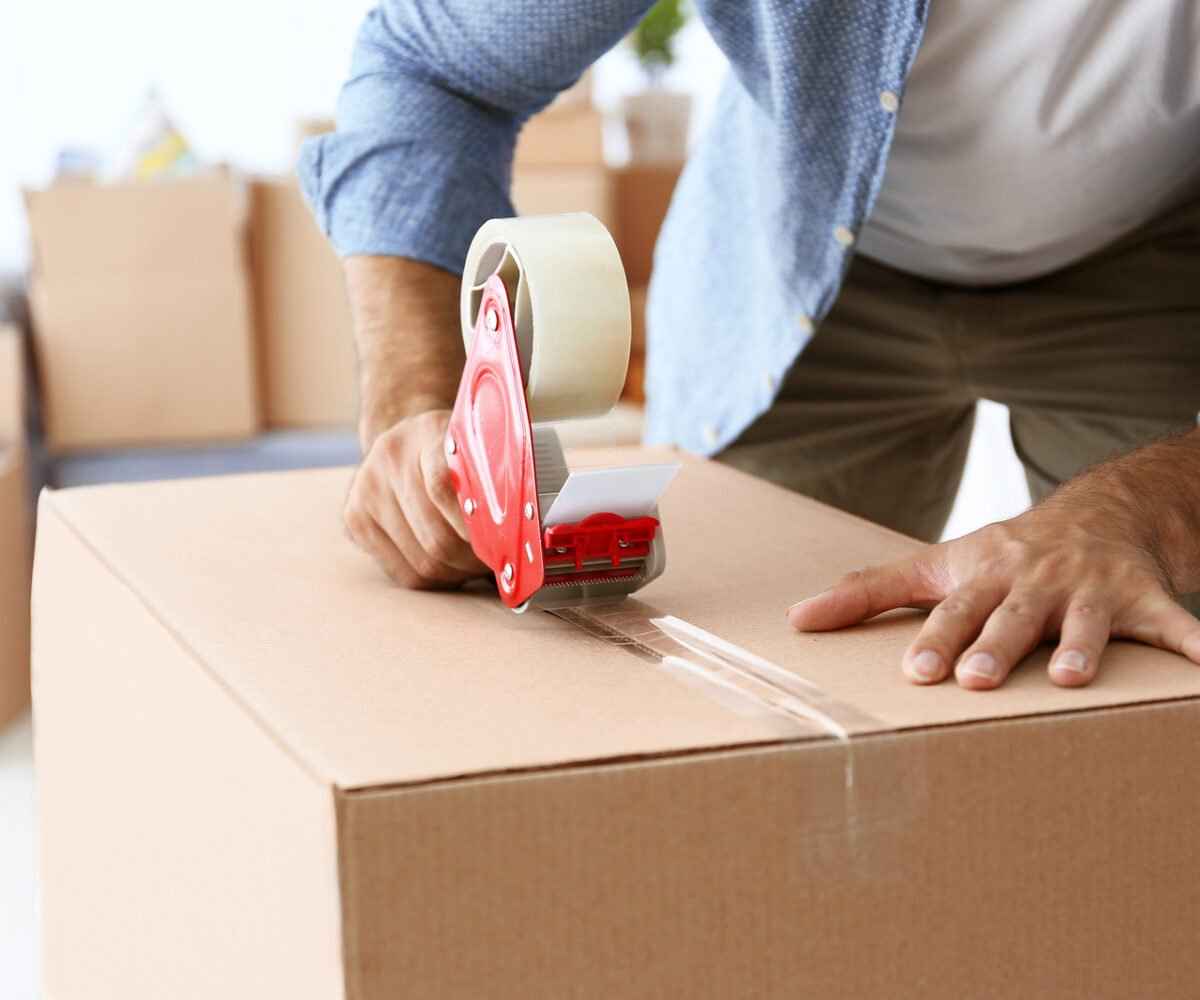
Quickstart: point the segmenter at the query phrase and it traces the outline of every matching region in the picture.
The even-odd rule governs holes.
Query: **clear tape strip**
[[[565,622],[613,646],[622,648],[664,671],[731,711],[764,719],[781,739],[827,744],[842,766],[801,768],[805,783],[801,803],[820,803],[806,813],[793,835],[803,850],[868,882],[891,877],[906,866],[904,834],[929,803],[921,740],[899,754],[888,740],[858,740],[857,734],[885,733],[892,728],[852,705],[837,700],[816,685],[763,658],[701,628],[630,597],[618,602],[602,601],[543,608]]]
[[[632,598],[618,602],[546,608],[550,613],[593,636],[657,664],[684,680],[696,683],[718,702],[742,714],[755,711],[784,717],[792,722],[797,735],[824,736],[847,742],[854,733],[888,728],[854,706],[836,700],[818,686],[763,658],[693,624]]]

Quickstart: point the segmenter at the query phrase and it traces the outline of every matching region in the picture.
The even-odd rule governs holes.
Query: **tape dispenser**
[[[446,455],[474,553],[494,572],[501,602],[519,612],[531,606],[559,607],[632,594],[660,575],[665,567],[665,546],[657,507],[641,516],[625,516],[601,509],[564,524],[544,520],[569,475],[559,436],[550,422],[602,415],[611,410],[619,398],[628,366],[631,337],[629,294],[617,246],[604,226],[590,214],[577,214],[490,220],[478,230],[467,255],[461,297],[462,328],[467,357],[445,443]]]

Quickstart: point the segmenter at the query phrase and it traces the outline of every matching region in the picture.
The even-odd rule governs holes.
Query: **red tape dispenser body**
[[[451,418],[446,448],[447,458],[476,556],[494,571],[502,600],[511,607],[523,604],[543,585],[544,569],[532,435],[507,293],[499,276],[493,274],[485,284],[476,330]]]
[[[662,572],[666,558],[657,516],[624,517],[601,509],[575,523],[544,525],[542,519],[567,477],[566,463],[555,430],[532,423],[526,380],[531,358],[522,359],[518,316],[525,298],[518,283],[525,277],[505,249],[502,259],[493,253],[483,265],[495,268],[477,285],[468,273],[470,307],[474,313],[464,370],[445,442],[446,457],[474,552],[494,573],[501,601],[512,609],[523,610],[528,604],[561,607],[596,597],[619,598],[639,588]],[[525,337],[526,351],[534,350],[530,336]]]

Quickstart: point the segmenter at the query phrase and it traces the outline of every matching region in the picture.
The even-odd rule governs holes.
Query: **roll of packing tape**
[[[601,222],[587,213],[490,220],[478,231],[469,249],[464,270],[461,310],[464,341],[469,351],[484,281],[498,273],[508,290],[531,421],[540,422],[606,414],[618,400],[626,377],[631,343],[630,300],[622,263],[615,242]]]

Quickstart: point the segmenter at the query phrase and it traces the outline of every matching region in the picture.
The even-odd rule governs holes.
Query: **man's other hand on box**
[[[1096,677],[1109,636],[1136,640],[1177,652],[1200,665],[1200,623],[1174,597],[1200,590],[1200,434],[1199,430],[1139,450],[1082,474],[1022,516],[928,548],[906,560],[849,574],[833,587],[788,609],[788,621],[800,631],[822,631],[847,627],[898,607],[933,609],[901,663],[905,674],[917,684],[937,684],[953,672],[960,686],[978,691],[996,688],[1029,652],[1045,639],[1058,639],[1048,669],[1051,680],[1062,686],[1084,686]]]

